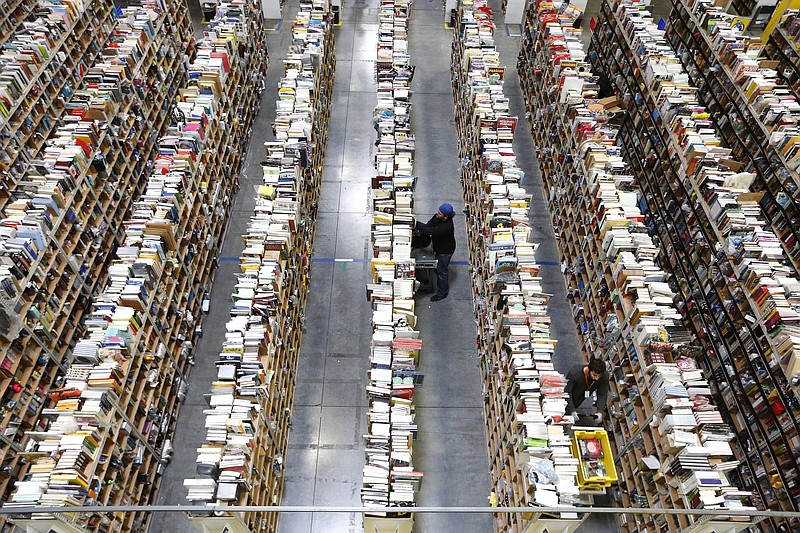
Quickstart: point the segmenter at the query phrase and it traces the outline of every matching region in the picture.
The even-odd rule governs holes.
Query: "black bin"
[[[202,2],[201,7],[203,15],[203,19],[208,22],[212,20],[216,14],[217,0],[207,0]]]

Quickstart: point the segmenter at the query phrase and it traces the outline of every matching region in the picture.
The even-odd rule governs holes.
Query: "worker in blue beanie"
[[[448,203],[444,203],[439,208],[436,214],[426,223],[416,222],[414,230],[414,235],[430,236],[436,260],[437,291],[435,295],[431,297],[430,301],[435,302],[445,299],[449,292],[449,264],[456,247],[454,232],[453,217],[455,213],[453,206]]]

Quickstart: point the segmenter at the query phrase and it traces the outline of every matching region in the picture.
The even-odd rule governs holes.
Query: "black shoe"
[[[433,296],[430,299],[431,302],[437,302],[447,298],[447,295],[442,296],[442,295],[437,294]]]

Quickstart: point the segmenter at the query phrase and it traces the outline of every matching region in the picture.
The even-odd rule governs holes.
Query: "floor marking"
[[[359,258],[343,258],[321,257],[313,257],[313,263],[367,263],[371,261],[371,259]],[[554,261],[538,261],[537,263],[541,266],[557,266],[561,263]],[[220,258],[220,262],[228,262],[239,261],[240,257],[225,256]],[[461,260],[457,261],[451,261],[451,264],[464,266],[469,265],[468,261]],[[345,270],[345,265],[343,265],[343,270]]]

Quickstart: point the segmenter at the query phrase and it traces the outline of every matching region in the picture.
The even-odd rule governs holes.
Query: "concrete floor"
[[[358,0],[346,3],[341,26],[336,31],[337,72],[334,88],[334,111],[326,161],[307,321],[300,358],[294,424],[287,457],[284,504],[359,505],[367,404],[365,394],[371,333],[371,309],[364,297],[364,286],[369,279],[368,263],[318,262],[322,258],[367,260],[371,255],[369,189],[374,170],[372,163],[374,133],[369,123],[377,95],[373,75],[377,33],[377,1]],[[426,473],[418,503],[425,505],[486,506],[489,485],[487,452],[468,273],[465,264],[451,267],[451,297],[434,305],[421,295],[417,301],[418,324],[424,343],[421,365],[426,380],[415,396],[419,434],[414,446],[415,467]],[[412,121],[418,147],[414,170],[419,179],[415,197],[415,212],[425,219],[444,201],[452,203],[460,214],[462,206],[449,70],[451,32],[444,30],[441,3],[437,0],[418,0],[414,4],[410,28],[410,52],[415,69]],[[362,531],[359,514],[288,514],[281,517],[279,532]],[[416,531],[491,531],[491,517],[417,515]],[[466,262],[464,219],[458,230],[461,244],[452,260]]]
[[[370,123],[376,88],[373,76],[377,22],[377,0],[348,0],[335,36],[337,61],[334,100],[315,243],[312,278],[298,372],[292,433],[285,462],[284,505],[360,505],[361,469],[364,463],[362,434],[366,433],[366,396],[371,311],[363,289],[369,278],[370,232],[369,182],[374,173],[371,162],[374,136]],[[417,300],[418,328],[425,343],[420,365],[426,379],[415,396],[419,434],[414,446],[415,466],[426,474],[417,502],[421,505],[487,506],[489,475],[483,412],[483,395],[477,357],[463,217],[456,216],[458,248],[452,261],[450,298],[432,305],[423,295]],[[413,130],[417,136],[415,212],[421,219],[432,214],[443,201],[451,202],[460,214],[462,206],[449,70],[451,31],[444,28],[442,0],[415,0],[410,29],[410,54],[417,67],[413,85]],[[215,376],[214,362],[228,317],[237,259],[221,262],[188,390],[174,440],[175,454],[162,482],[158,504],[186,504],[183,479],[194,475],[196,450],[205,435],[193,429],[203,424],[204,395]],[[554,358],[557,369],[564,373],[582,359],[558,262],[558,255],[528,128],[522,119],[514,141],[519,164],[526,174],[523,184],[533,195],[531,210],[532,239],[541,243],[537,257],[545,266],[542,271],[544,289],[554,295],[549,310],[554,319],[551,334],[560,341]],[[272,140],[271,125],[282,60],[290,43],[290,23],[298,9],[298,0],[287,0],[280,30],[268,33],[270,64],[261,112],[255,125],[251,145],[223,252],[224,258],[237,258],[242,248],[241,238],[254,205],[252,190],[260,183],[263,140]],[[280,533],[361,532],[361,517],[356,514],[296,514],[282,515],[279,526]],[[505,34],[499,0],[494,0],[497,27],[496,40],[506,72],[506,95],[510,98],[512,114],[526,117],[515,66],[519,39]],[[494,530],[490,516],[417,515],[415,532],[486,532]],[[155,514],[149,531],[194,532],[194,528],[179,514]],[[584,524],[581,531],[619,531],[612,517],[599,517]],[[590,0],[586,20],[599,10],[599,0]],[[331,258],[356,260],[352,262],[332,262]],[[197,0],[189,0],[195,15]]]

